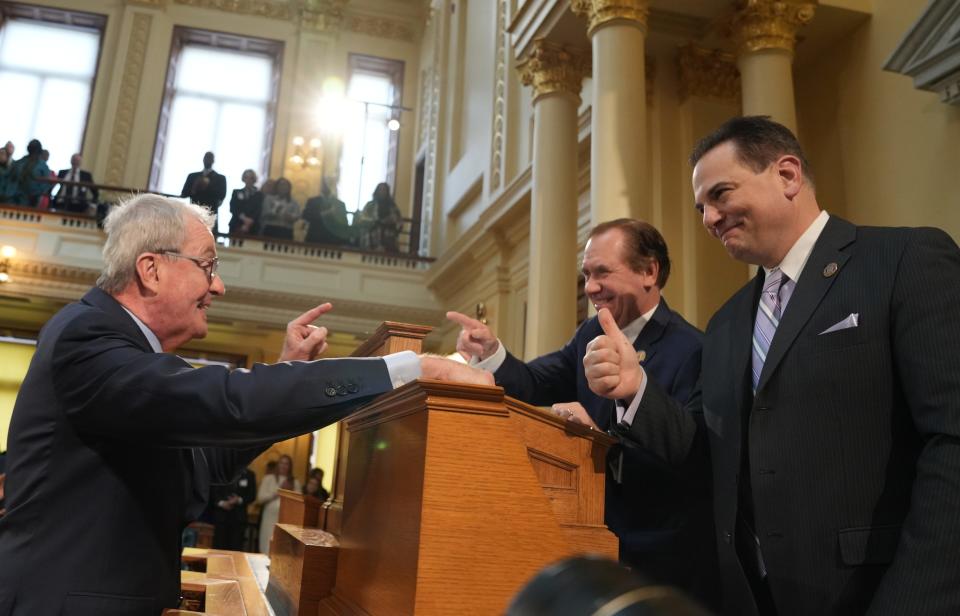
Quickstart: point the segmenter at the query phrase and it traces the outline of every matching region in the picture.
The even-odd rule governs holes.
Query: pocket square
[[[848,317],[821,332],[819,335],[822,335],[834,332],[857,327],[858,323],[859,313],[851,313]]]

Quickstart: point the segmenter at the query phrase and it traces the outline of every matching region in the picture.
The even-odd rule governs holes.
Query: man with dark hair
[[[788,129],[763,116],[732,119],[698,145],[692,156],[694,194],[705,225],[735,259],[760,266],[756,278],[737,292],[711,319],[703,342],[702,423],[668,396],[652,378],[643,389],[643,375],[611,314],[599,314],[605,333],[593,342],[583,362],[592,389],[604,396],[640,404],[637,419],[622,431],[651,455],[678,465],[687,463],[708,436],[714,479],[715,516],[726,613],[741,615],[960,614],[960,515],[960,331],[955,316],[960,300],[960,251],[949,236],[938,229],[859,227],[821,211],[799,144]]]
[[[715,602],[716,568],[710,512],[709,473],[705,464],[691,464],[689,470],[669,467],[634,448],[624,447],[612,452],[606,479],[606,524],[620,539],[620,560],[663,583],[678,585],[709,603]],[[700,372],[701,333],[670,309],[660,294],[671,269],[666,243],[655,227],[637,220],[621,219],[600,224],[592,231],[585,247],[582,264],[586,294],[597,309],[607,308],[630,336],[633,362],[643,364],[650,376],[679,404],[688,403]],[[448,312],[446,316],[462,326],[457,349],[476,366],[490,371],[507,394],[534,405],[553,405],[557,414],[605,431],[636,414],[636,407],[619,410],[589,390],[581,363],[587,343],[602,332],[596,318],[585,320],[565,347],[526,363],[508,353],[489,327],[460,313]]]

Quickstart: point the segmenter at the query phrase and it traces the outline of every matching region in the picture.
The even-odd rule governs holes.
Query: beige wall
[[[960,164],[960,107],[941,103],[936,93],[914,90],[911,78],[880,69],[927,4],[924,0],[875,0],[873,17],[811,65],[801,67],[796,74],[799,132],[816,172],[820,205],[859,224],[941,226],[956,239],[960,238],[960,193],[957,189],[957,174]]]

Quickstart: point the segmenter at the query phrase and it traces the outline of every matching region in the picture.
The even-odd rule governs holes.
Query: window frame
[[[393,100],[391,101],[390,118],[400,121],[402,112],[403,84],[405,65],[403,60],[350,52],[348,54],[346,92],[350,91],[350,82],[356,72],[376,73],[388,77],[393,88]],[[386,172],[384,180],[390,185],[392,193],[396,194],[397,163],[399,156],[399,131],[390,131],[390,142],[388,149]],[[338,163],[338,179],[340,174],[339,167],[343,163],[342,158]],[[362,210],[364,204],[360,202],[356,211]],[[367,101],[354,101],[362,104]]]
[[[283,69],[284,41],[275,40],[184,26],[174,26],[164,83],[164,90],[158,116],[148,183],[148,190],[159,190],[160,171],[168,135],[169,120],[176,91],[175,86],[180,55],[186,46],[199,46],[224,51],[234,51],[267,55],[272,63],[272,74],[270,96],[266,104],[266,115],[264,141],[265,147],[261,155],[260,165],[265,179],[270,173],[280,93],[280,83]]]
[[[30,5],[4,1],[0,3],[0,30],[10,21],[28,21],[46,25],[54,25],[97,34],[98,42],[93,74],[90,79],[90,93],[78,147],[79,152],[84,153],[89,124],[102,60],[105,35],[108,19],[107,15],[92,12],[35,5]]]

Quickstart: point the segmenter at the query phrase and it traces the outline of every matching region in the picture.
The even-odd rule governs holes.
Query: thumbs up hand
[[[585,373],[590,389],[599,396],[614,399],[632,399],[639,390],[644,378],[644,372],[638,361],[632,345],[621,331],[608,309],[602,308],[597,316],[604,333],[588,343],[583,361]]]

